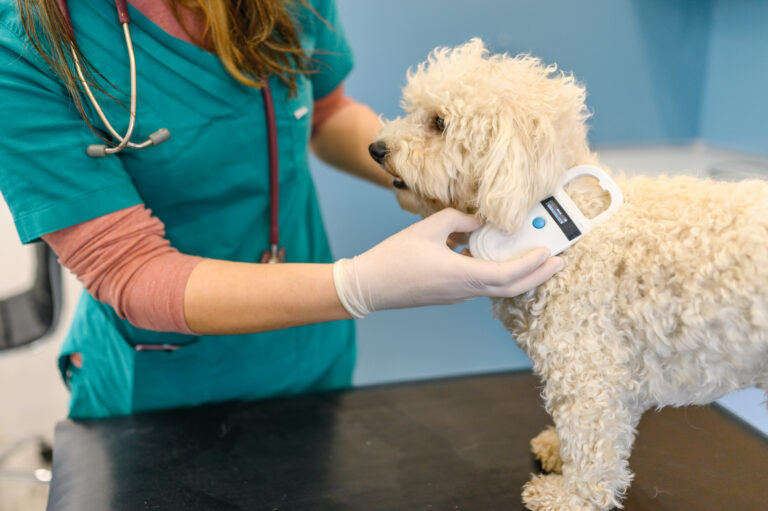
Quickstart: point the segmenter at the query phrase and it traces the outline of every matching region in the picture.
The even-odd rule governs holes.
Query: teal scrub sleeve
[[[329,94],[340,85],[352,69],[354,62],[353,55],[345,35],[335,0],[317,0],[313,2],[315,9],[322,19],[314,18],[313,23],[315,46],[315,51],[311,56],[314,62],[313,68],[315,72],[309,75],[313,86],[313,98],[317,100]]]
[[[20,238],[23,243],[35,242],[40,236],[143,202],[117,156],[96,159],[86,155],[86,146],[100,141],[79,115],[65,88],[25,37],[6,24],[0,24],[0,149],[0,190],[12,214]]]

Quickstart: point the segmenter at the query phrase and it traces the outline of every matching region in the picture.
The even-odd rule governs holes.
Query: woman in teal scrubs
[[[172,36],[134,9],[129,9],[137,63],[139,102],[134,140],[143,140],[160,126],[170,129],[171,139],[163,145],[103,158],[87,157],[85,148],[98,140],[77,112],[63,83],[30,44],[14,0],[0,0],[0,186],[23,243],[37,241],[44,235],[141,203],[165,224],[166,238],[182,253],[205,257],[189,277],[184,296],[184,314],[194,335],[142,329],[119,317],[111,306],[84,292],[63,347],[59,368],[72,389],[71,417],[94,418],[234,399],[253,399],[349,386],[355,360],[354,327],[333,286],[332,259],[309,171],[308,154],[313,101],[336,89],[352,68],[352,58],[333,0],[311,0],[311,9],[300,5],[300,48],[312,54],[314,72],[297,74],[295,95],[279,76],[270,76],[279,139],[281,244],[287,248],[287,264],[256,265],[269,237],[269,180],[264,107],[259,90],[236,81],[216,55]],[[117,99],[126,103],[129,86],[125,45],[112,3],[102,0],[71,0],[68,6],[77,43],[91,65],[115,86]],[[313,144],[323,158],[376,183],[389,183],[384,172],[367,157],[365,149],[379,127],[375,114],[362,108],[337,120]],[[126,107],[102,94],[99,102],[120,133],[125,130]],[[137,351],[137,345],[176,345],[180,349]],[[69,354],[82,354],[83,367],[72,366]],[[100,126],[93,110],[85,108],[94,126]],[[389,300],[390,308],[415,304]],[[556,264],[551,263],[540,279],[550,276]]]

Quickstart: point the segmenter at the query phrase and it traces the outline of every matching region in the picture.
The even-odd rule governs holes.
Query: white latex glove
[[[549,257],[551,251],[544,247],[535,249],[519,258],[501,262],[486,261],[459,254],[450,249],[446,243],[448,236],[456,232],[470,232],[480,227],[481,223],[476,218],[453,209],[444,209],[388,238],[366,252],[351,259],[342,259],[336,262],[333,269],[335,287],[342,304],[352,317],[359,319],[377,310],[451,304],[482,296],[509,297],[521,294],[541,284],[562,268],[564,263],[559,257]]]

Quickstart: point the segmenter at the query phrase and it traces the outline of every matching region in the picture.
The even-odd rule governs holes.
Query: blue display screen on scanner
[[[575,224],[553,196],[542,201],[541,203],[556,222],[569,241],[579,236],[581,233]]]

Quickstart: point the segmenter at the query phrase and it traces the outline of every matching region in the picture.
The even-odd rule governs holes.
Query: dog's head
[[[369,148],[373,158],[392,174],[399,202],[406,209],[426,216],[448,206],[476,215],[485,221],[510,232],[516,231],[533,205],[555,189],[571,166],[592,161],[586,138],[588,113],[584,103],[585,91],[572,77],[556,70],[556,65],[544,66],[538,59],[528,56],[489,55],[480,39],[473,39],[462,47],[434,49],[427,61],[408,72],[402,104],[407,116],[386,122],[376,141]]]

